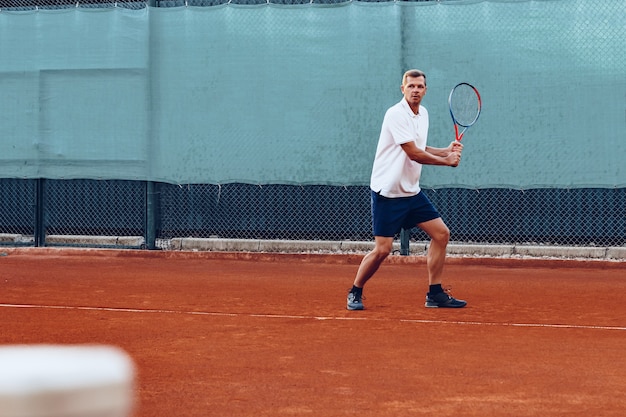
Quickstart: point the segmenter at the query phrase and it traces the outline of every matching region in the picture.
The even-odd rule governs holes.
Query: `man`
[[[347,299],[347,310],[360,310],[364,308],[362,300],[363,287],[391,252],[395,234],[403,228],[419,227],[429,235],[431,241],[427,256],[427,265],[429,284],[425,307],[463,308],[467,302],[451,297],[442,287],[442,274],[450,232],[433,205],[420,189],[419,180],[423,165],[439,165],[456,167],[460,162],[463,145],[455,140],[447,148],[435,148],[426,145],[429,125],[428,111],[420,104],[427,90],[425,73],[416,69],[408,71],[403,75],[401,89],[404,97],[401,101],[387,110],[383,121],[370,181],[373,227],[375,246],[362,260]]]

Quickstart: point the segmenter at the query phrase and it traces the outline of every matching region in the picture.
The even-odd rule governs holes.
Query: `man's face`
[[[405,84],[401,86],[401,90],[403,93],[406,100],[411,107],[418,106],[420,105],[421,101],[425,94],[427,89],[423,75],[418,77],[407,77]]]

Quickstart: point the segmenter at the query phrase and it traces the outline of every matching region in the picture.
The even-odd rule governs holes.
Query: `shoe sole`
[[[425,302],[425,307],[430,308],[461,308],[465,307],[467,303],[466,303],[459,305],[444,305],[434,304],[430,304],[427,302],[426,304]]]
[[[358,310],[362,310],[365,308],[362,306],[354,307],[346,306],[347,310],[352,311]]]

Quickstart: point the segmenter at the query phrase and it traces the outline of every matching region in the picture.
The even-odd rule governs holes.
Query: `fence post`
[[[46,232],[45,215],[46,208],[45,205],[45,179],[40,178],[36,180],[35,203],[35,222],[34,233],[35,247],[41,247],[45,246],[45,236]]]
[[[404,256],[408,256],[410,253],[410,247],[409,243],[410,235],[410,230],[405,230],[407,229],[402,228],[400,232],[400,254]]]
[[[145,234],[144,238],[147,249],[152,250],[156,248],[156,209],[157,205],[155,188],[155,184],[151,181],[146,181],[146,215]]]

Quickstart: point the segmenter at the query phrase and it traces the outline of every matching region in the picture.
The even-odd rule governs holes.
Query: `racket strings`
[[[458,85],[453,91],[450,97],[450,109],[454,119],[459,125],[467,127],[475,122],[480,112],[480,102],[474,89],[466,85]]]

